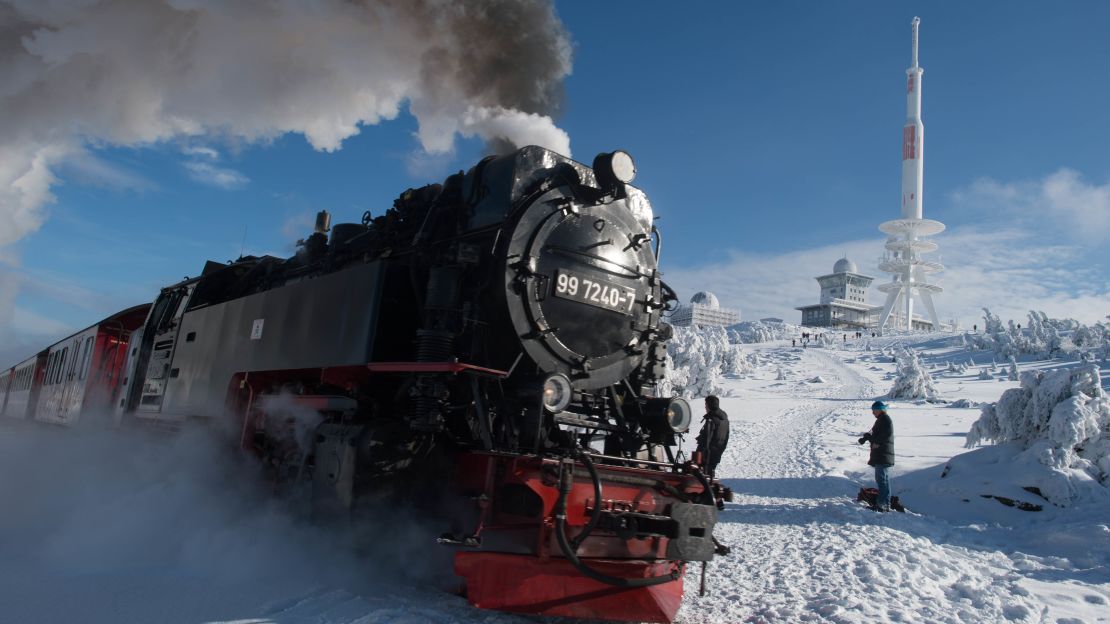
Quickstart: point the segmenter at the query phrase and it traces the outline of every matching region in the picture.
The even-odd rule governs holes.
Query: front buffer
[[[667,464],[606,457],[583,453],[574,458],[559,459],[477,452],[463,455],[459,473],[462,490],[479,502],[481,512],[478,526],[473,535],[445,540],[465,547],[455,555],[455,573],[465,580],[468,601],[479,608],[552,616],[643,622],[672,622],[682,602],[684,570],[687,562],[711,560],[716,550],[712,534],[717,510],[710,483],[694,468],[687,473],[666,470]],[[636,463],[634,467],[601,463],[605,461]]]

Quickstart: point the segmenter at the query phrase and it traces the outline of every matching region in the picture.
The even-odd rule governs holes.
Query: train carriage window
[[[77,364],[79,360],[80,350],[80,341],[76,341],[74,344],[74,358],[68,362],[69,364],[65,372],[65,379],[67,382],[73,380],[76,376],[78,371]]]
[[[51,385],[54,371],[56,366],[58,352],[53,352],[49,357],[45,375],[43,379],[43,386]]]
[[[59,358],[58,366],[56,367],[55,376],[55,384],[65,381],[66,363],[68,352],[68,347],[64,347]]]
[[[95,336],[91,336],[86,339],[81,362],[79,369],[79,379],[83,380],[87,378],[88,371],[91,364],[92,348],[95,340]]]

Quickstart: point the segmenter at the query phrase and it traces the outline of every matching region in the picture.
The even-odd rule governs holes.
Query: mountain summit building
[[[669,315],[668,322],[675,326],[685,327],[696,326],[728,326],[740,322],[740,310],[731,308],[722,308],[716,296],[708,291],[700,291],[692,297],[689,304],[681,305]]]
[[[874,327],[874,315],[881,306],[873,306],[867,303],[867,290],[875,278],[859,273],[856,264],[845,257],[835,262],[832,273],[820,276],[816,278],[821,288],[819,303],[795,308],[802,312],[801,326],[820,327],[856,331],[869,330]]]

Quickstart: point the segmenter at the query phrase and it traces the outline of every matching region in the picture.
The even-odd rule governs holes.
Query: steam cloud
[[[434,541],[446,525],[389,504],[352,527],[315,525],[304,519],[303,500],[271,495],[263,467],[240,454],[215,430],[192,429],[170,438],[132,429],[99,430],[83,416],[76,427],[61,430],[0,424],[0,535],[0,601],[6,622],[141,622],[188,623],[217,621],[266,622],[348,621],[323,617],[321,613],[338,606],[350,613],[349,621],[394,621],[395,612],[432,606],[434,612],[451,615],[466,603],[442,592],[457,583],[451,573],[451,552]],[[445,617],[426,621],[480,621],[475,617]],[[355,530],[366,532],[374,539],[355,539]]]
[[[572,68],[568,36],[548,0],[484,0],[452,2],[445,0],[125,0],[0,0],[0,200],[0,246],[9,244],[40,227],[58,166],[95,145],[141,146],[177,138],[214,136],[258,142],[290,132],[302,133],[314,148],[332,152],[364,126],[394,119],[405,105],[419,123],[418,138],[426,152],[450,152],[456,136],[479,137],[494,145],[538,144],[569,154],[569,138],[551,120],[561,101],[561,84]]]

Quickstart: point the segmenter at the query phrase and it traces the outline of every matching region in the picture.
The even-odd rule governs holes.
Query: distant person
[[[792,337],[792,347],[796,347],[796,339],[793,339]]]
[[[977,333],[977,324],[974,324],[973,327],[973,331]]]
[[[727,415],[719,406],[719,400],[717,396],[710,395],[706,397],[704,403],[706,412],[703,426],[697,437],[697,443],[698,463],[706,469],[709,476],[713,477],[729,440],[729,423]]]
[[[876,420],[873,428],[858,439],[859,445],[870,441],[870,455],[868,464],[874,468],[878,494],[873,510],[883,512],[890,511],[890,481],[889,470],[894,464],[895,455],[894,450],[894,437],[892,421],[887,412],[887,405],[882,401],[875,401],[871,407],[872,413]]]

